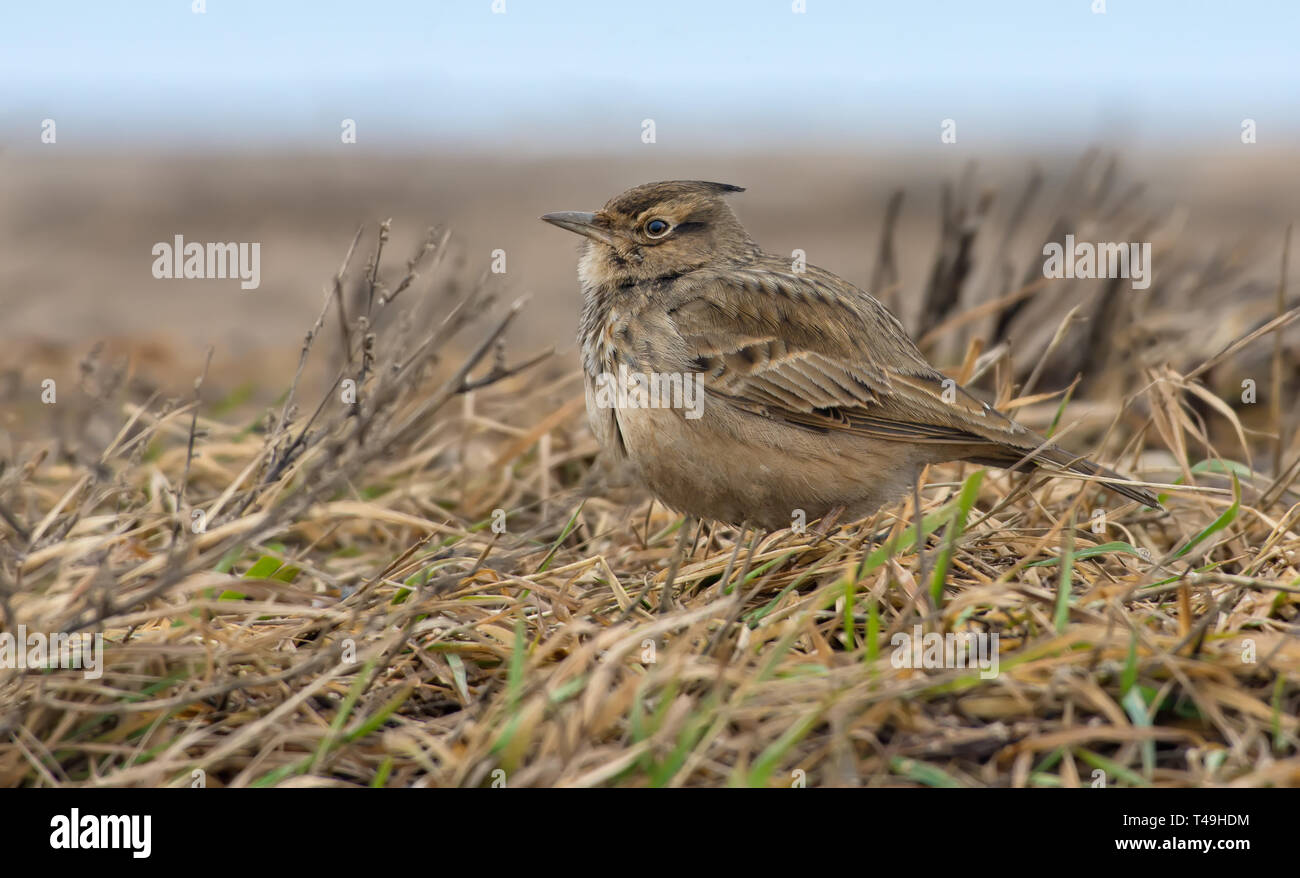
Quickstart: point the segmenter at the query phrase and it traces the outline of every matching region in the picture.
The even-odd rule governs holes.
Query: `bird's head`
[[[633,283],[678,275],[712,262],[742,261],[757,255],[758,249],[723,198],[724,194],[743,191],[742,187],[702,181],[669,181],[641,185],[622,193],[595,212],[564,212],[547,214],[540,219],[586,237],[579,270],[585,285]]]

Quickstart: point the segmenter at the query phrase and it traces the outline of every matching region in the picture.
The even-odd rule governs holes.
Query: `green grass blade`
[[[1241,491],[1240,482],[1235,473],[1232,473],[1234,502],[1211,524],[1189,540],[1173,557],[1179,558],[1187,554],[1197,545],[1215,533],[1225,528],[1235,520],[1240,510]]]
[[[1061,569],[1058,585],[1058,593],[1055,613],[1054,626],[1058,634],[1063,633],[1068,624],[1072,581],[1074,553],[1074,542],[1075,520],[1073,511],[1066,526],[1065,543],[1063,547],[1061,559]]]
[[[964,530],[968,515],[976,500],[986,470],[980,469],[971,474],[965,481],[946,529],[945,539],[932,575],[930,593],[933,604],[936,608],[941,606],[949,567],[956,545]]]
[[[1128,542],[1120,541],[1114,541],[1096,546],[1087,547],[1073,553],[1071,561],[1083,560],[1097,556],[1114,553],[1122,553],[1139,557],[1143,557],[1142,553]],[[1057,557],[1029,563],[1025,567],[1034,567],[1051,566],[1061,563],[1061,557]]]
[[[575,527],[578,517],[586,503],[585,498],[577,506],[559,535],[552,545],[538,568],[537,573],[545,572],[559,548]]]
[[[893,757],[890,763],[890,768],[894,773],[929,787],[940,788],[963,788],[963,784],[941,769],[935,766],[909,758]]]

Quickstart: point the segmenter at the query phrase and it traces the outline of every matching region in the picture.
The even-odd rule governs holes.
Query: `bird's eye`
[[[650,237],[654,238],[661,237],[669,231],[670,227],[669,223],[662,219],[656,218],[646,223],[645,228],[646,234]]]

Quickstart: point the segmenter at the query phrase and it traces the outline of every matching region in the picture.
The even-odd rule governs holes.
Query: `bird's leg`
[[[672,588],[685,552],[687,541],[694,529],[695,517],[689,514],[684,516],[679,531],[674,551],[667,573],[661,597],[660,614],[666,614],[671,607]]]
[[[838,505],[833,508],[825,515],[814,529],[814,533],[820,538],[824,538],[829,534],[836,524],[840,516],[844,513],[845,509],[844,505]]]
[[[744,521],[741,525],[736,541],[724,572],[717,585],[719,595],[723,594],[733,572],[748,527],[748,522]]]
[[[750,540],[747,554],[738,579],[736,583],[732,605],[724,622],[717,630],[706,647],[705,654],[712,654],[722,641],[724,637],[731,627],[739,618],[750,595],[745,595],[742,590],[747,576],[750,569],[758,540],[759,532],[756,527]],[[719,585],[719,593],[724,595],[727,582],[726,577]]]
[[[759,530],[755,528],[750,540],[745,560],[736,583],[735,592],[737,596],[737,605],[743,603],[743,597],[741,591],[751,567],[753,558],[758,540]]]
[[[913,486],[913,502],[916,521],[916,530],[915,547],[917,554],[917,575],[916,580],[918,591],[926,596],[927,603],[929,599],[929,589],[926,581],[926,558],[925,554],[926,542],[923,523],[924,519],[920,493],[921,471],[919,468],[914,475]]]

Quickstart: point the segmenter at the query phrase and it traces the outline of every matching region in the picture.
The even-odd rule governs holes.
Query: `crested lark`
[[[770,529],[789,526],[798,508],[812,521],[840,508],[857,520],[903,494],[926,464],[956,460],[999,466],[1050,466],[1115,480],[1106,488],[1152,507],[1159,505],[1154,494],[1054,445],[950,383],[924,359],[900,323],[877,299],[828,271],[809,265],[796,272],[788,259],[761,252],[722,197],[742,188],[699,180],[644,184],[615,197],[599,211],[551,213],[541,219],[585,237],[578,271],[585,299],[580,334],[589,420],[602,448],[629,461],[657,498],[680,512],[734,524],[745,522]],[[601,399],[602,376],[619,375],[621,366],[634,375],[684,375],[702,391],[702,410],[640,405],[611,406]]]

